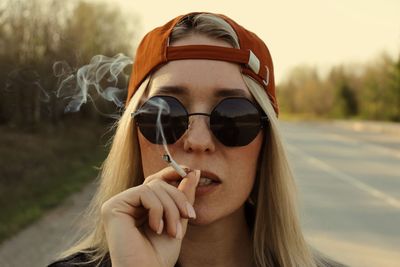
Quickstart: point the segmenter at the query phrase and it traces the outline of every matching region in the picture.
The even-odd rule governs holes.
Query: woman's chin
[[[222,218],[222,217],[226,215],[222,213],[221,212],[216,206],[212,207],[213,204],[205,199],[201,200],[196,200],[194,207],[196,214],[196,219],[189,219],[189,224],[201,226],[202,225],[208,225]]]
[[[214,220],[210,218],[208,218],[204,216],[197,216],[197,218],[195,219],[189,219],[189,220],[188,224],[194,226],[206,226],[212,223],[212,222],[216,220]]]
[[[207,208],[202,209],[201,207],[197,207],[195,206],[196,215],[196,219],[189,219],[189,224],[192,225],[196,225],[200,226],[203,225],[207,225],[217,220],[216,216],[213,213],[209,208],[207,211]]]

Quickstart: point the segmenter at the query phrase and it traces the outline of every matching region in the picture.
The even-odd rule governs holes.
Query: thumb
[[[186,196],[190,204],[193,205],[193,204],[195,200],[195,194],[198,183],[200,179],[200,170],[196,170],[187,174],[187,176],[183,178],[180,184],[179,183],[178,189],[183,192]]]
[[[189,202],[192,206],[195,200],[195,194],[198,183],[200,179],[200,170],[197,170],[190,172],[181,182],[178,187],[178,190],[181,190],[186,196]],[[182,229],[182,239],[184,235],[185,236],[187,228],[188,223],[188,219],[184,218],[180,219]]]

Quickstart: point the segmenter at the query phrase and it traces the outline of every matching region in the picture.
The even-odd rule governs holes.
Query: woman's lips
[[[200,181],[196,188],[196,197],[198,197],[206,195],[211,193],[217,189],[221,183],[221,181],[218,176],[210,172],[203,172],[202,170]]]
[[[212,180],[217,183],[221,183],[221,181],[219,177],[214,173],[210,171],[205,170],[201,170],[201,174],[200,176],[204,178],[208,178]]]
[[[213,181],[211,182],[217,184],[222,183],[221,179],[214,173],[210,171],[206,170],[201,170],[200,178],[207,178]],[[178,187],[182,179],[181,177],[177,176],[175,179],[173,178],[166,181],[168,183],[176,187]]]

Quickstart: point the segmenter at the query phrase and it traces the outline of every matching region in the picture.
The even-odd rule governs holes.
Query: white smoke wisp
[[[90,91],[92,87],[97,93],[97,95],[107,101],[113,102],[119,108],[123,108],[127,90],[128,75],[124,73],[124,69],[129,65],[133,65],[133,60],[120,53],[113,57],[109,57],[101,55],[97,55],[92,58],[89,64],[83,66],[76,70],[70,67],[66,61],[59,61],[53,64],[53,73],[58,79],[58,85],[55,93],[58,98],[70,99],[64,111],[65,113],[70,112],[75,112],[79,111],[82,105],[88,102],[89,98],[94,104],[93,95]],[[108,114],[103,115],[117,119],[119,116]],[[122,82],[124,88],[118,88]],[[95,107],[99,113],[102,113]]]
[[[151,105],[149,108],[148,110],[144,109],[140,109],[132,115],[135,116],[141,113],[152,112],[150,109],[155,108],[157,109],[157,119],[156,123],[157,129],[156,136],[157,142],[158,144],[161,137],[163,147],[164,149],[163,158],[169,165],[173,167],[182,178],[187,176],[187,174],[183,168],[177,164],[177,163],[173,158],[168,148],[164,132],[162,125],[161,118],[162,114],[166,114],[170,113],[170,109],[168,105],[165,101],[160,98],[155,99],[157,100],[152,99],[147,102]]]

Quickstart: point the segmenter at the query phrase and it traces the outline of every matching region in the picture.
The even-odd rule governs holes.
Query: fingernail
[[[186,202],[187,211],[190,218],[196,218],[196,214],[194,209],[192,205],[188,202]]]
[[[176,237],[174,238],[181,240],[182,240],[183,233],[182,232],[182,226],[179,220],[177,223],[177,228]]]
[[[164,224],[162,218],[160,221],[159,227],[157,231],[157,234],[161,235],[160,234],[162,233],[163,227]]]

